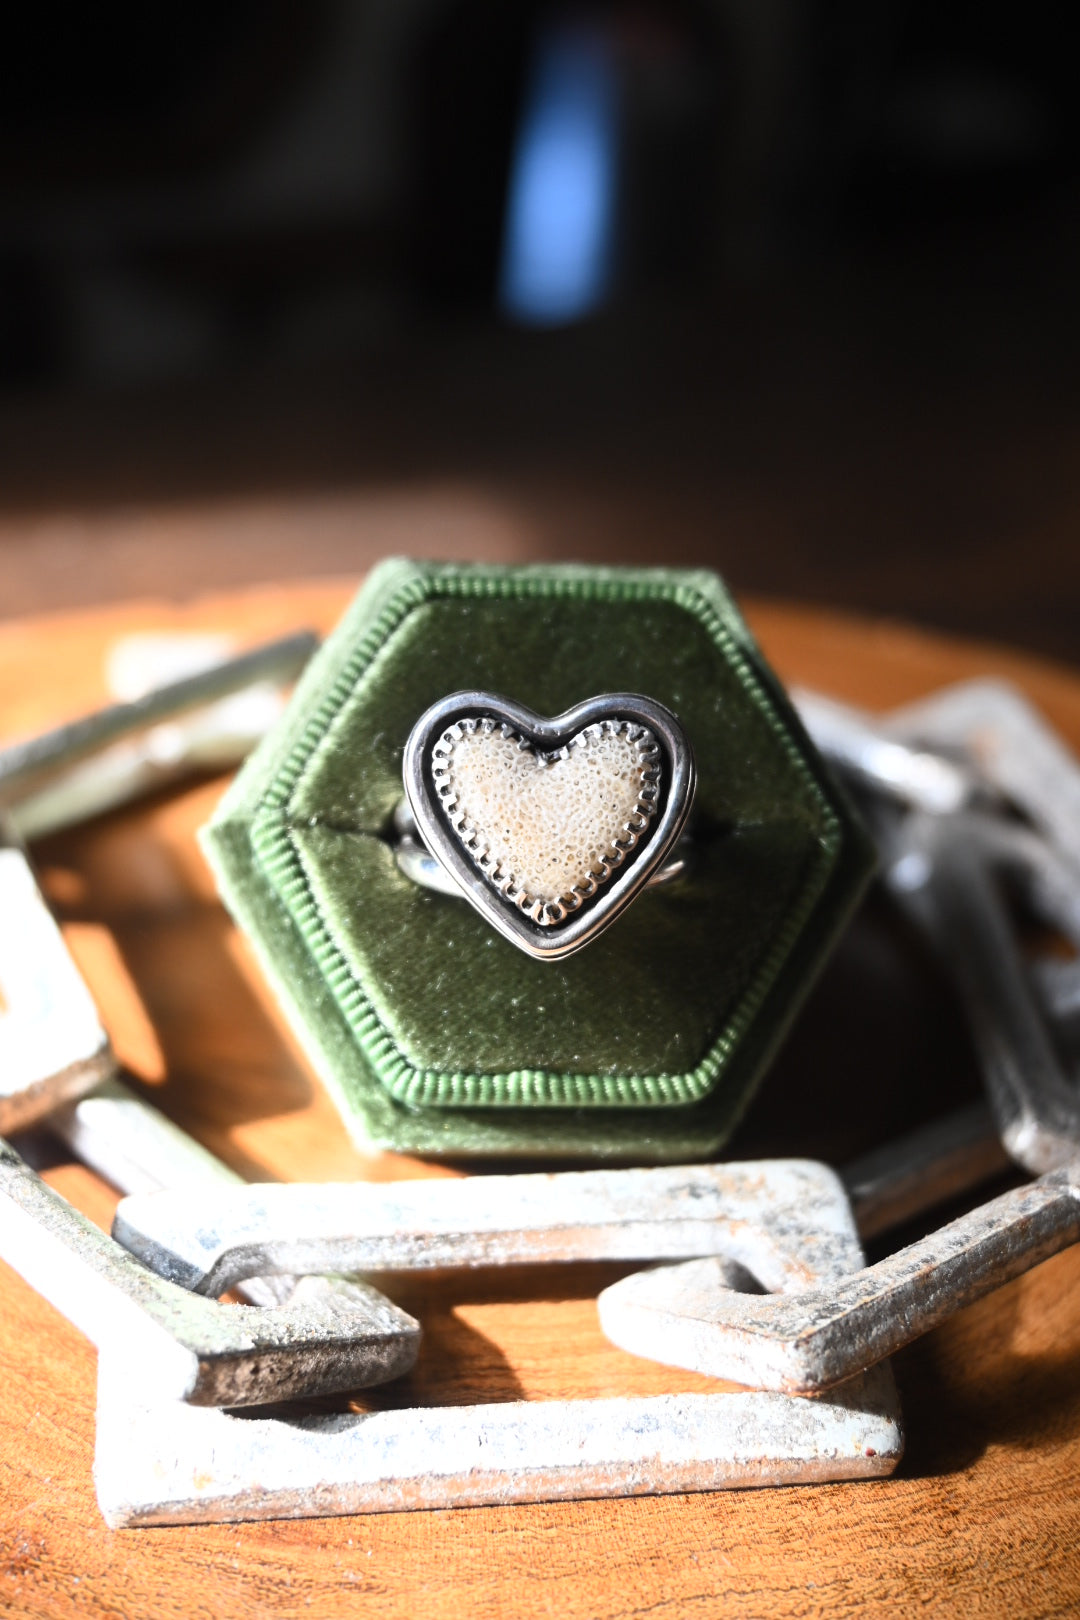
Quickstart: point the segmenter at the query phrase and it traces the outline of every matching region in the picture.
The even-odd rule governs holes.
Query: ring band
[[[393,824],[396,837],[394,855],[399,870],[414,883],[433,892],[459,899],[464,899],[460,886],[424,844],[407,800],[402,798],[395,809]],[[645,887],[656,888],[676,881],[685,876],[692,862],[693,850],[691,839],[684,833],[670,858],[650,876]]]
[[[407,808],[396,815],[398,865],[415,883],[467,899],[502,935],[536,959],[564,958],[594,940],[649,885],[674,879],[685,870],[685,852],[676,853],[697,787],[693,752],[677,717],[652,698],[626,693],[598,695],[551,719],[495,694],[465,690],[434,703],[414,724],[404,751],[403,776]]]

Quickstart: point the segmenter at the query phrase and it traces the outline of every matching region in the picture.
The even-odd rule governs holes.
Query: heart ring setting
[[[406,744],[403,767],[405,800],[397,815],[399,867],[418,884],[466,898],[498,932],[536,959],[560,959],[584,947],[610,925],[645,888],[681,875],[685,862],[677,847],[692,806],[696,777],[692,748],[675,714],[656,701],[634,693],[598,695],[550,719],[498,695],[463,690],[434,703],[416,722]]]

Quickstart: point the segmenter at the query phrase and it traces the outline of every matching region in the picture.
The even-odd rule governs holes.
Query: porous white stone
[[[463,721],[444,734],[434,748],[434,774],[442,803],[457,834],[479,868],[509,897],[543,924],[557,922],[597,890],[633,849],[656,813],[659,778],[659,749],[651,733],[642,726],[614,720],[586,727],[555,755],[539,753],[507,726],[483,719]]]

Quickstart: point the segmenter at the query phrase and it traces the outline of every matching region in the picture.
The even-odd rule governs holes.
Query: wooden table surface
[[[91,1484],[95,1357],[87,1342],[10,1271],[0,1266],[0,1613],[23,1616],[445,1615],[676,1616],[699,1614],[802,1617],[824,1614],[1069,1615],[1080,1612],[1080,1253],[1072,1250],[966,1311],[895,1359],[908,1431],[908,1457],[893,1480],[808,1488],[111,1533],[101,1524]],[[254,1178],[379,1178],[458,1173],[449,1167],[356,1152],[216,900],[193,837],[222,788],[206,782],[38,846],[39,872],[133,1082],[237,1169]],[[764,1149],[843,1157],[971,1091],[972,1062],[938,989],[921,983],[871,909],[855,948],[842,948],[731,1149],[734,1156]],[[615,1268],[587,1267],[465,1279],[398,1291],[426,1328],[417,1372],[376,1399],[401,1405],[716,1388],[715,1382],[644,1362],[608,1347],[597,1325],[594,1296]],[[181,607],[151,601],[0,626],[0,735],[17,736],[79,712],[104,697],[103,654],[118,634],[145,629],[224,629],[246,643],[304,624],[329,628],[349,595],[349,581],[234,592]],[[758,602],[749,615],[780,675],[877,707],[908,699],[949,680],[992,670],[1019,680],[1069,738],[1080,746],[1080,676],[1015,654],[838,616]],[[107,1223],[116,1195],[58,1151],[47,1178],[91,1216]]]

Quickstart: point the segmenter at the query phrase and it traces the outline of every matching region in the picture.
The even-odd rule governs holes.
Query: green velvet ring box
[[[363,1144],[427,1155],[561,1157],[648,1162],[708,1157],[723,1144],[869,877],[872,853],[717,576],[704,571],[418,564],[395,559],[378,567],[302,678],[285,719],[247,762],[204,833],[204,845],[226,902],[254,944],[265,971],[354,1136]],[[645,891],[602,937],[567,959],[536,962],[502,937],[463,900],[418,887],[396,866],[392,817],[402,793],[402,750],[415,720],[436,700],[466,687],[501,694],[548,716],[608,690],[644,693],[677,713],[695,750],[699,775],[689,873],[671,885]]]

